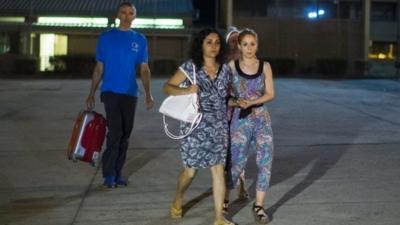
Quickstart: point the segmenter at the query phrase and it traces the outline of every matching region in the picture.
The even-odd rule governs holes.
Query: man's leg
[[[102,159],[102,168],[103,176],[106,180],[105,184],[109,187],[116,185],[112,183],[112,176],[115,179],[116,174],[115,167],[118,156],[120,146],[120,142],[122,134],[122,118],[119,107],[119,95],[114,94],[109,92],[101,93],[101,100],[104,104],[106,114],[107,126],[108,130],[106,140],[106,149],[103,154]]]
[[[126,159],[126,155],[129,143],[129,138],[133,128],[135,115],[136,105],[137,101],[137,97],[127,96],[122,96],[121,108],[122,116],[122,136],[120,142],[120,147],[118,156],[115,167],[117,179],[117,183],[120,185],[127,185],[126,180],[122,178],[122,170]]]

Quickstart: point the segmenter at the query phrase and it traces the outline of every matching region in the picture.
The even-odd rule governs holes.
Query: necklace
[[[245,67],[250,67],[258,63],[258,60],[252,60],[252,62],[247,64],[243,61],[241,61],[241,64]]]
[[[204,69],[206,73],[211,79],[215,79],[217,75],[218,70],[218,66],[216,65],[214,66],[208,66],[210,67],[204,66]]]
[[[248,75],[252,75],[257,74],[258,69],[259,69],[257,65],[260,62],[257,60],[253,60],[249,62],[251,63],[247,63],[247,64],[243,61],[239,62],[239,69],[244,73]]]

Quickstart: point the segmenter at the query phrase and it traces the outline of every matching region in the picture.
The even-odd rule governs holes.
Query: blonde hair
[[[247,28],[244,29],[239,32],[238,41],[238,43],[242,43],[241,42],[244,37],[244,36],[249,35],[253,36],[256,40],[258,43],[258,36],[256,32],[253,29]]]

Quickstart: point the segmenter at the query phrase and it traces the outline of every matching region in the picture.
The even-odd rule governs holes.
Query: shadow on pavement
[[[336,150],[332,151],[324,150],[312,150],[313,146],[309,146],[303,151],[297,150],[292,152],[292,154],[284,154],[280,155],[278,151],[275,153],[270,186],[276,185],[296,175],[300,171],[310,165],[313,164],[306,176],[297,184],[288,191],[278,200],[266,210],[272,221],[275,213],[280,207],[301,193],[326,174],[339,160],[345,152],[345,150]],[[248,189],[250,197],[248,201],[244,201],[236,200],[231,203],[229,207],[229,218],[230,218],[249,205],[249,201],[255,201],[255,191],[257,176],[256,178],[257,169],[254,157],[250,157],[246,171],[246,176],[247,180],[253,180]],[[267,194],[266,203],[268,203],[268,192]],[[316,146],[320,148],[324,146]]]

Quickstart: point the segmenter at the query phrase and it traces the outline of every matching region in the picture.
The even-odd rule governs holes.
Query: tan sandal
[[[238,200],[241,201],[245,201],[249,199],[249,195],[247,191],[245,190],[241,190],[238,194]]]
[[[225,214],[223,215],[228,214],[229,200],[224,200],[223,206],[222,209],[222,213]]]
[[[182,218],[183,211],[182,208],[177,208],[173,206],[175,205],[171,204],[170,209],[170,214],[171,218],[175,219],[179,219]]]
[[[225,219],[223,220],[225,221],[219,221],[221,222],[216,221],[215,220],[213,225],[237,225],[237,224],[231,221],[229,221]]]

